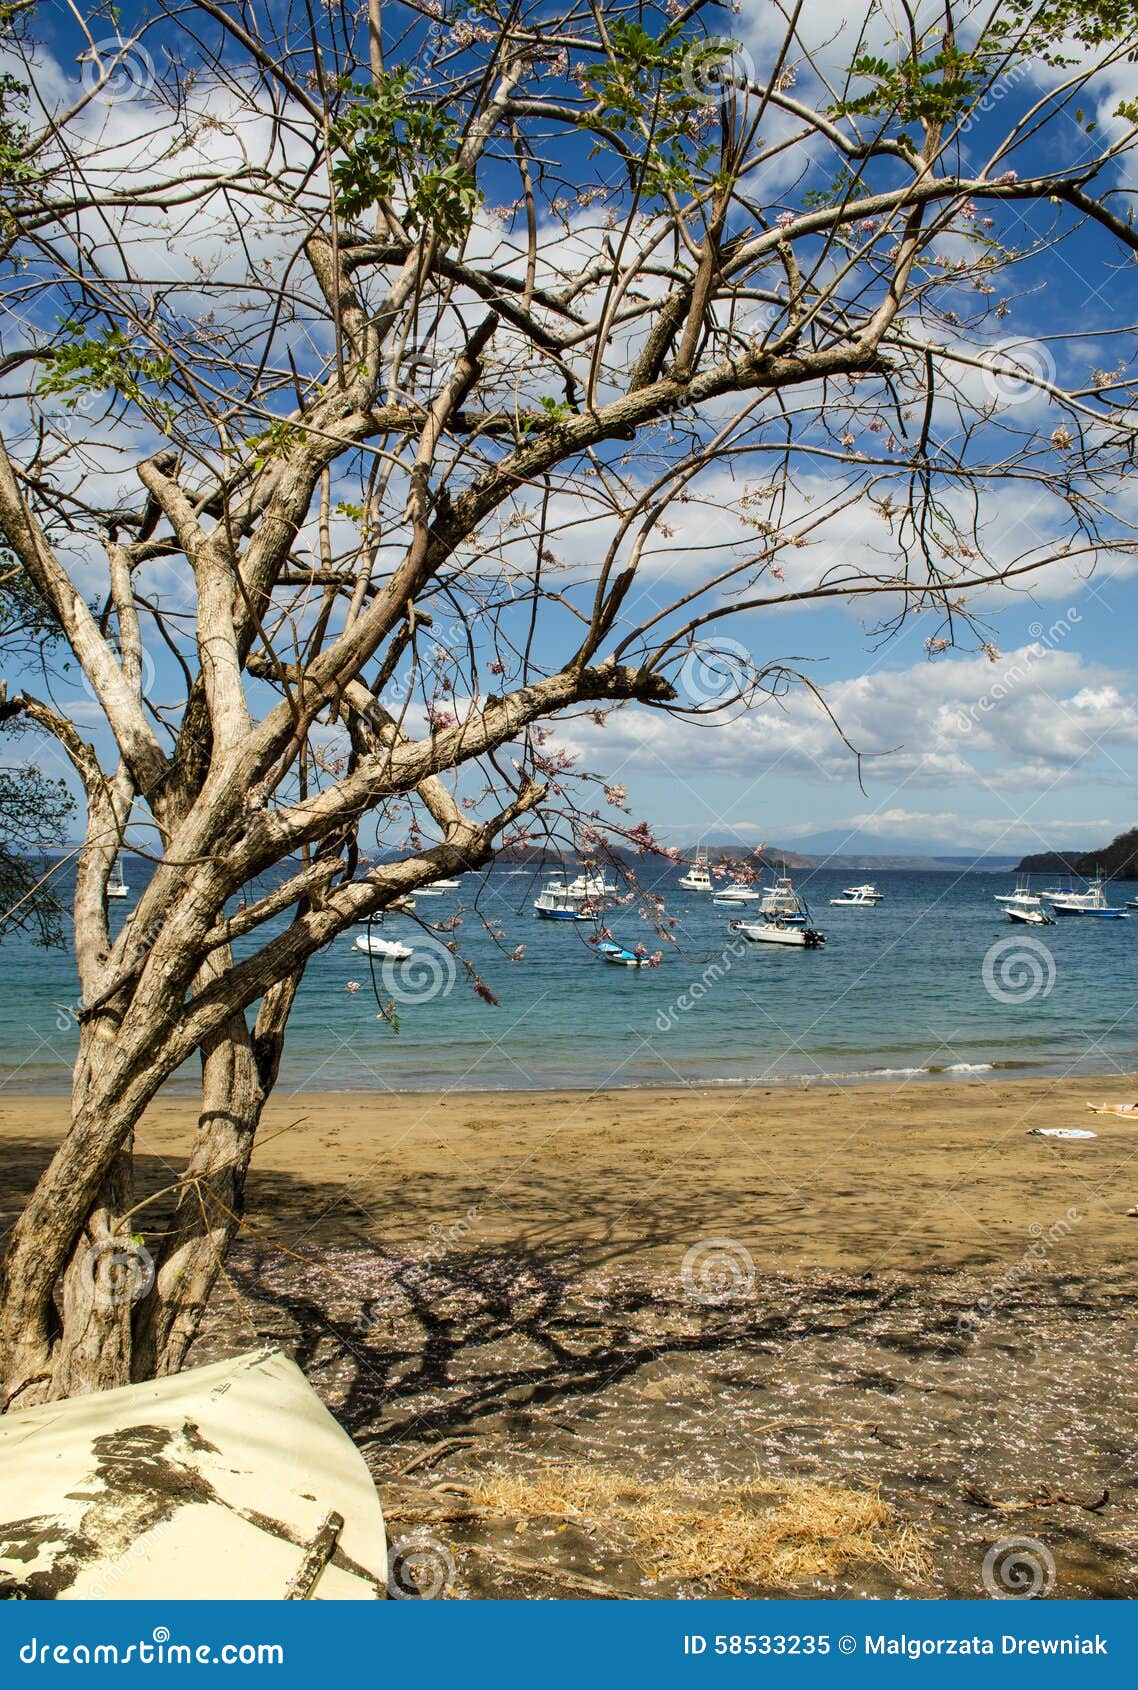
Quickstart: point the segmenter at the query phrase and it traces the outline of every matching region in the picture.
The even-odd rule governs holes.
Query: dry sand
[[[422,1501],[429,1483],[468,1484],[492,1470],[536,1474],[550,1461],[599,1463],[648,1481],[661,1474],[713,1485],[754,1472],[880,1490],[898,1518],[918,1527],[934,1572],[914,1582],[856,1565],[824,1587],[841,1593],[982,1595],[985,1553],[1015,1534],[1039,1539],[1055,1566],[1055,1595],[1134,1595],[1138,1523],[1138,1393],[1134,1355],[1138,1183],[1138,1122],[1090,1115],[1085,1101],[1138,1099],[1138,1078],[1083,1081],[928,1082],[846,1088],[277,1097],[268,1110],[250,1179],[248,1226],[193,1356],[200,1361],[268,1339],[289,1347],[367,1452],[397,1527],[433,1521],[456,1559],[452,1595],[583,1595],[591,1578],[627,1595],[674,1594],[674,1586],[653,1580],[614,1527],[486,1521]],[[0,1105],[1,1226],[7,1226],[63,1125],[60,1100],[27,1098]],[[176,1175],[191,1124],[186,1103],[172,1098],[153,1109],[139,1134],[140,1169],[154,1191]],[[1078,1143],[1028,1136],[1033,1126],[1088,1126],[1098,1137]]]

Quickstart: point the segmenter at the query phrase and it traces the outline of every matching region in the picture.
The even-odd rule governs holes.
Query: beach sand
[[[422,1501],[428,1484],[464,1484],[491,1469],[534,1474],[551,1461],[599,1464],[639,1476],[812,1478],[880,1493],[925,1539],[931,1570],[915,1580],[856,1565],[825,1582],[840,1594],[981,1595],[987,1549],[1015,1534],[1040,1540],[1054,1564],[1055,1596],[1134,1596],[1138,1533],[1138,1384],[1134,1362],[1138,1227],[1138,1121],[1091,1116],[1085,1102],[1138,1098],[1138,1077],[1104,1080],[939,1081],[840,1088],[276,1097],[267,1111],[249,1182],[248,1223],[191,1359],[203,1362],[269,1340],[288,1347],[368,1454],[396,1529],[434,1521],[456,1558],[452,1595],[583,1595],[591,1578],[625,1595],[672,1595],[614,1531],[488,1521]],[[1,1224],[6,1229],[63,1125],[60,1099],[11,1097],[0,1104]],[[138,1135],[139,1170],[153,1192],[175,1177],[192,1122],[186,1100],[168,1099],[151,1110]],[[1029,1136],[1031,1127],[1089,1127],[1098,1137],[1076,1142]],[[161,1230],[162,1198],[146,1228]]]

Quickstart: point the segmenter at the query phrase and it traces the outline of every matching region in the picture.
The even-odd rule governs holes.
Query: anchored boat
[[[1090,882],[1087,889],[1080,893],[1069,890],[1044,894],[1055,914],[1064,916],[1075,915],[1111,919],[1128,919],[1126,909],[1120,906],[1109,906],[1105,894],[1103,881],[1100,875]]]
[[[687,872],[679,881],[679,885],[686,890],[697,892],[712,892],[714,888],[709,869],[708,851],[701,845],[696,848],[695,857]]]
[[[554,876],[542,889],[532,907],[540,918],[555,920],[589,920],[595,918],[598,905],[616,890],[606,879],[603,871],[587,870],[567,884],[563,876]]]
[[[715,890],[713,900],[714,905],[724,907],[737,907],[762,902],[762,891],[745,882],[737,880],[726,886]]]
[[[1055,918],[1047,906],[1037,894],[1027,892],[1021,897],[1006,897],[1002,899],[1008,919],[1014,923],[1034,925],[1055,925]]]
[[[760,915],[764,918],[757,921],[735,921],[729,924],[730,931],[753,943],[769,943],[808,948],[818,948],[825,944],[825,936],[813,926],[807,904],[799,894],[785,891],[791,883],[782,879],[774,890],[778,892],[778,908],[768,912],[766,899],[760,907]]]
[[[396,941],[385,940],[373,934],[360,934],[353,940],[354,948],[366,954],[383,957],[389,960],[401,961],[410,958],[413,954],[413,949]]]
[[[597,955],[604,961],[617,966],[637,968],[649,966],[649,958],[645,955],[640,955],[610,940],[601,940],[596,946]]]
[[[804,924],[776,917],[762,922],[748,922],[740,920],[730,923],[730,931],[753,943],[771,943],[809,948],[817,948],[825,944],[825,936],[820,932]]]
[[[845,889],[840,896],[829,900],[832,907],[875,907],[877,903],[883,900],[884,896],[871,882],[860,886]]]

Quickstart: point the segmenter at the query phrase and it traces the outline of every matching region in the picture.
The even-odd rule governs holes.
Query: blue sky
[[[1134,801],[1138,737],[1138,690],[1134,678],[1135,583],[1128,558],[1106,553],[1089,576],[1085,562],[1057,564],[975,604],[985,626],[958,649],[928,654],[934,624],[916,616],[884,643],[871,631],[865,603],[746,614],[723,626],[724,642],[742,663],[786,661],[823,687],[840,729],[863,755],[861,765],[810,693],[802,688],[744,715],[731,709],[694,722],[622,710],[602,728],[578,718],[558,731],[584,765],[626,785],[633,814],[649,818],[663,837],[685,844],[703,836],[809,844],[812,835],[848,830],[851,849],[902,849],[914,842],[942,851],[1008,854],[1061,846],[1090,848],[1138,821]],[[1005,320],[984,330],[984,345],[1010,344],[1047,365],[1058,381],[1080,386],[1094,367],[1108,365],[1127,378],[1134,351],[1132,334],[1106,341],[1103,334],[1134,318],[1133,270],[1102,237],[1081,233],[1021,266]],[[983,516],[994,554],[1010,557],[1055,534],[1051,518],[1018,487],[991,497]],[[637,609],[661,602],[675,580],[733,536],[716,516],[714,475],[705,478],[705,503],[679,540],[697,549],[676,562],[663,555],[644,583]],[[876,543],[873,517],[855,509],[802,555],[802,569],[814,572]],[[774,7],[746,6],[733,22],[753,62],[762,63],[778,25]],[[585,508],[564,511],[560,544],[583,582],[595,549]],[[1046,131],[1033,163],[1081,156],[1089,142],[1074,118],[1063,115]],[[1012,395],[1013,420],[1046,435],[1056,420],[1038,394]],[[77,76],[74,40],[61,7],[54,70],[63,89]],[[1038,210],[1031,231],[1011,205],[999,217],[999,236],[1009,247],[1040,233]],[[1107,79],[1099,99],[1105,129],[1115,102],[1138,76],[1125,65]],[[107,750],[92,703],[65,681],[57,691]],[[980,158],[1008,115],[1007,105],[978,123],[965,148]],[[701,703],[716,696],[715,676],[695,669],[682,675],[681,692]],[[771,178],[766,192],[793,209],[801,200],[803,184]],[[847,47],[839,31],[818,52],[839,64]],[[156,657],[156,689],[174,687],[167,660]],[[1130,188],[1126,161],[1115,167],[1115,187]],[[1029,105],[1043,88],[1027,84],[1021,96]],[[543,652],[555,656],[554,636],[544,635]]]

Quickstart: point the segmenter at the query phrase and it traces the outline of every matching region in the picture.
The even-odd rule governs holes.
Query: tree
[[[117,748],[106,767],[62,704],[25,689],[20,711],[58,739],[84,786],[88,813],[73,913],[83,1000],[69,1130],[13,1232],[4,1267],[0,1362],[8,1402],[21,1405],[179,1368],[241,1214],[244,1173],[307,961],[354,922],[439,877],[480,865],[533,826],[576,823],[590,846],[629,827],[618,787],[590,812],[549,724],[629,707],[719,718],[794,685],[801,666],[777,653],[780,606],[863,602],[882,633],[921,615],[935,655],[1012,583],[1048,568],[1074,570],[1134,544],[1117,494],[1134,450],[1128,386],[1116,371],[1086,372],[1085,322],[1059,320],[1034,339],[1005,322],[1070,247],[1105,276],[1138,249],[1116,176],[1136,137],[1129,107],[1094,125],[1133,43],[1134,6],[1110,3],[910,11],[899,35],[870,7],[826,44],[803,8],[768,8],[761,53],[708,35],[704,3],[593,8],[370,3],[359,40],[341,12],[188,0],[119,35],[93,12],[73,92],[29,58],[37,169],[11,177],[0,533],[60,627]],[[200,1121],[171,1220],[131,1295],[108,1294],[98,1267],[146,1232],[131,1178],[135,1128],[170,1073],[200,1053]],[[153,841],[154,875],[116,939],[108,929],[105,883],[127,829]],[[1017,548],[1001,516],[1015,499],[1032,508],[1029,538]],[[393,860],[366,860],[363,824],[403,846]],[[1110,346],[1126,326],[1108,299]]]

